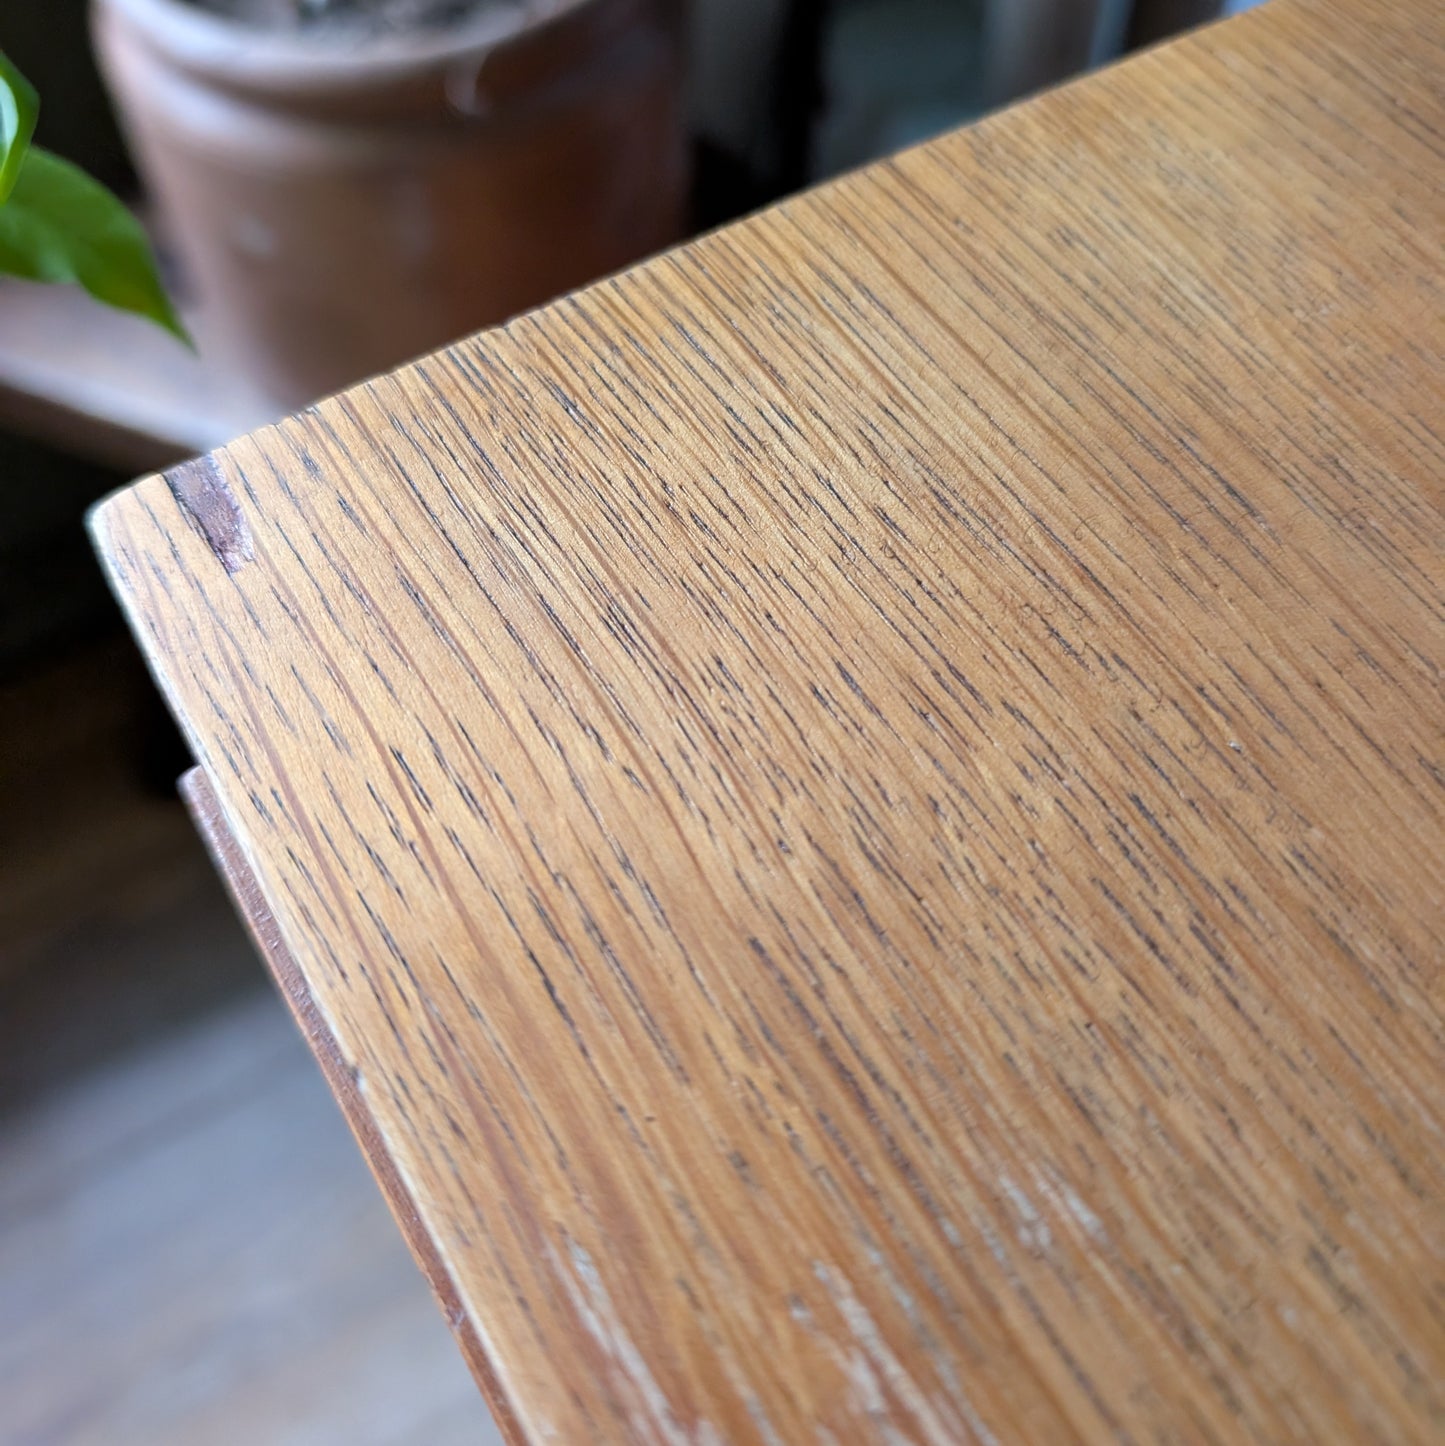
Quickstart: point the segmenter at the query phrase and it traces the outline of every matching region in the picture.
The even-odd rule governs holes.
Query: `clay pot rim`
[[[475,17],[441,28],[342,39],[336,32],[320,35],[252,28],[178,0],[92,0],[92,7],[145,32],[147,43],[185,70],[207,74],[229,87],[252,85],[321,90],[393,81],[442,65],[480,57],[530,32],[565,18],[594,0],[521,0],[484,7]]]

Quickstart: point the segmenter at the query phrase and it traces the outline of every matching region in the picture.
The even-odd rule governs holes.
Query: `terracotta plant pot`
[[[92,0],[97,48],[140,167],[199,302],[201,347],[281,407],[295,407],[608,273],[677,239],[683,222],[687,184],[681,37],[675,0],[549,0],[484,6],[474,18],[444,29],[369,38],[250,29],[174,0]]]

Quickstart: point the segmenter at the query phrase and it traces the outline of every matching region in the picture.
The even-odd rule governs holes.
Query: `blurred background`
[[[150,229],[199,350],[69,289],[0,279],[0,1442],[7,1446],[179,1446],[183,1443],[381,1446],[496,1441],[495,1431],[314,1064],[234,916],[173,789],[188,762],[109,599],[81,526],[85,507],[114,487],[713,226],[1234,8],[1217,0],[519,0],[93,0],[3,0],[0,47],[41,92],[40,140],[128,197]]]

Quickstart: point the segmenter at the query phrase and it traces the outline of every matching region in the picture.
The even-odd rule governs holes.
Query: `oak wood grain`
[[[1426,0],[1274,3],[830,186],[237,442],[214,456],[206,486],[229,488],[235,508],[185,509],[186,486],[151,477],[104,505],[93,525],[113,580],[483,1349],[518,1439],[585,1441],[1429,1441],[1445,1426],[1441,1064],[1445,392],[1442,333],[1445,10]]]

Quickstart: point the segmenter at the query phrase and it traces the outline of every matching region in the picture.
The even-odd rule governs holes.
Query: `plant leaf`
[[[13,188],[35,127],[39,104],[37,93],[0,50],[0,204],[4,203]]]
[[[161,325],[189,345],[190,340],[162,286],[147,236],[132,213],[108,190],[71,163],[37,146],[26,153],[9,199],[0,205],[0,271],[42,282],[76,282],[100,302],[141,315]]]

